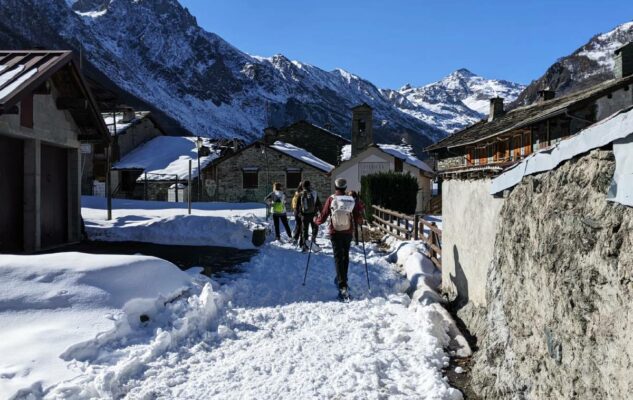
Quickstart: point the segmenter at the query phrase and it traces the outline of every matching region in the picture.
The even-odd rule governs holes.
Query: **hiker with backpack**
[[[293,233],[293,244],[297,245],[298,244],[302,234],[302,223],[300,201],[301,195],[303,191],[303,183],[300,183],[295,192],[291,201],[291,208],[293,211],[295,219],[295,225]]]
[[[333,249],[336,271],[336,277],[335,281],[339,291],[339,299],[344,300],[349,300],[349,291],[347,282],[349,262],[349,255],[352,239],[355,224],[360,226],[363,222],[363,219],[360,208],[360,203],[350,196],[345,193],[347,186],[347,181],[342,178],[335,179],[335,193],[328,198],[320,214],[315,220],[316,224],[321,225],[327,221],[329,216],[330,220],[328,227]]]
[[[321,203],[316,191],[312,190],[310,181],[306,180],[303,183],[303,188],[299,201],[302,223],[302,234],[300,244],[301,249],[304,253],[310,250],[320,249],[316,244],[316,239],[318,231],[318,227],[314,220],[314,219],[321,207]],[[309,231],[310,227],[312,231],[312,241],[309,243]]]
[[[278,182],[273,183],[273,192],[267,195],[264,200],[270,205],[270,210],[273,217],[276,239],[277,241],[281,241],[279,223],[281,222],[284,226],[288,238],[292,238],[292,234],[288,222],[286,211],[286,197],[283,191],[283,186]]]

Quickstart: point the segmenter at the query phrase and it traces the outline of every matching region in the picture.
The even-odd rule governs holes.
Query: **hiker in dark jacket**
[[[312,233],[312,240],[310,245],[314,248],[318,231],[318,226],[315,224],[314,219],[320,209],[322,204],[316,191],[312,190],[310,181],[307,180],[303,182],[303,190],[299,202],[302,221],[302,235],[300,244],[302,251],[308,251],[309,228],[311,227]]]
[[[336,281],[339,291],[339,298],[344,299],[349,299],[349,293],[347,280],[349,263],[349,253],[355,224],[359,225],[363,223],[363,219],[360,208],[360,203],[350,196],[345,193],[347,185],[346,179],[339,178],[334,181],[336,190],[333,195],[329,197],[324,205],[320,214],[314,221],[319,225],[325,223],[330,218],[328,228],[332,244],[336,269]]]
[[[279,226],[281,220],[289,239],[293,236],[292,235],[288,222],[286,211],[286,198],[281,183],[275,182],[273,185],[273,191],[265,197],[265,203],[269,204],[274,223],[276,239],[277,241],[281,241]]]
[[[303,189],[303,183],[300,183],[292,199],[291,203],[291,207],[293,211],[295,219],[295,225],[293,233],[293,244],[298,244],[300,240],[303,231],[302,228],[302,222],[300,204],[300,200]]]

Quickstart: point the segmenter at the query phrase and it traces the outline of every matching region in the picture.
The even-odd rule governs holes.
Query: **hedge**
[[[418,185],[416,178],[409,174],[390,172],[381,172],[364,176],[361,179],[361,196],[367,210],[367,217],[371,219],[373,209],[370,205],[377,205],[392,210],[411,215],[415,214],[417,201]]]

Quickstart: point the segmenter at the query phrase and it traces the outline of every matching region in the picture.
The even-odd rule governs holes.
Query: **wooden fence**
[[[389,210],[372,204],[373,212],[372,225],[384,233],[400,239],[409,240],[421,240],[425,245],[429,253],[430,259],[437,267],[441,269],[441,254],[442,232],[435,222],[430,222],[425,220],[418,215],[412,216]]]

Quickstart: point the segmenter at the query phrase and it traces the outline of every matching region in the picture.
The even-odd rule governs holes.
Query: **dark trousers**
[[[288,222],[288,220],[286,215],[280,215],[274,214],[273,217],[276,238],[279,239],[280,237],[279,225],[280,219],[285,229],[288,236],[288,237],[292,237],[291,231]]]
[[[295,240],[299,240],[302,234],[302,219],[300,214],[299,213],[295,213],[295,225],[293,235],[293,239]]]
[[[317,213],[302,213],[302,231],[301,244],[304,244],[309,237],[309,228],[312,227],[312,238],[314,242],[317,235],[318,229],[318,225],[314,223],[313,219]]]
[[[349,263],[349,254],[353,235],[345,233],[333,233],[331,236],[336,272],[336,281],[339,288],[347,287],[347,279]]]

